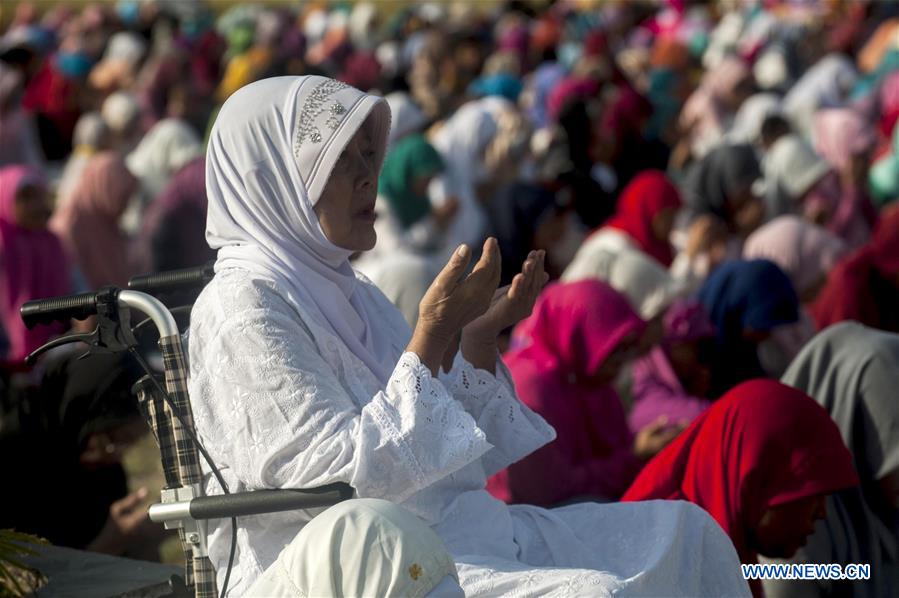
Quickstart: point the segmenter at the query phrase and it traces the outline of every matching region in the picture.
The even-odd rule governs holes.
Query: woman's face
[[[418,177],[413,179],[410,187],[414,194],[420,197],[424,197],[428,195],[428,189],[431,182],[436,177],[436,173]]]
[[[665,348],[665,352],[671,366],[686,391],[696,397],[704,397],[710,392],[711,382],[711,369],[703,358],[703,344],[708,343],[712,339],[704,339],[697,341],[684,341],[671,343]]]
[[[110,428],[90,434],[87,439],[79,457],[80,464],[87,469],[95,469],[114,465],[122,462],[123,453],[147,434],[147,427],[145,422],[138,416]]]
[[[757,343],[761,343],[771,338],[772,332],[771,330],[757,330],[749,328],[745,328],[742,332],[742,338],[748,342]]]
[[[894,511],[899,512],[899,466],[891,472],[876,481],[881,494],[881,501],[884,512]]]
[[[613,351],[609,354],[595,374],[592,381],[597,384],[610,384],[616,379],[625,365],[632,360],[640,356],[642,350],[641,339],[636,332],[631,332],[624,336]]]
[[[764,220],[765,214],[765,207],[764,202],[753,194],[751,190],[747,189],[735,197],[730,198],[732,209],[732,219],[734,231],[743,236],[747,236],[761,225]]]
[[[808,538],[814,531],[816,522],[826,516],[826,495],[816,495],[769,508],[750,532],[749,539],[752,548],[760,554],[770,558],[791,558],[806,542]]]
[[[663,242],[668,242],[670,238],[674,225],[677,212],[677,208],[669,207],[659,211],[654,215],[651,221],[651,227],[656,240]]]
[[[812,304],[816,298],[826,285],[827,281],[827,273],[822,273],[818,280],[808,286],[800,295],[800,301],[804,304]]]
[[[25,185],[18,191],[15,202],[15,218],[19,226],[28,230],[39,230],[45,228],[52,211],[49,199],[49,195],[43,188],[33,185]]]
[[[373,121],[369,118],[348,144],[334,167],[320,198],[313,208],[325,235],[335,246],[354,251],[364,251],[373,248],[377,239],[374,227],[378,172],[376,163],[377,153],[373,132]]]

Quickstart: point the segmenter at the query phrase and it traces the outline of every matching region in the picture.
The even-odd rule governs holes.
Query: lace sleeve
[[[526,456],[555,438],[555,431],[543,418],[518,400],[511,376],[501,359],[497,359],[495,376],[484,370],[477,369],[461,356],[461,351],[456,357],[451,372],[442,374],[442,379],[454,397],[475,420],[493,447],[481,460],[488,477]]]
[[[481,457],[490,447],[483,432],[411,352],[402,355],[385,389],[359,407],[318,352],[312,338],[288,311],[257,309],[245,317],[229,318],[202,351],[202,363],[194,363],[191,391],[199,428],[208,448],[249,488],[312,487],[338,481],[349,482],[362,497],[376,497],[398,502]]]

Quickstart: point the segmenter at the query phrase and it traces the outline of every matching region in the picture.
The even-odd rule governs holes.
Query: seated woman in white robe
[[[453,557],[466,596],[525,595],[749,595],[734,548],[719,526],[698,507],[681,502],[572,506],[555,510],[503,504],[485,492],[486,478],[555,438],[552,428],[519,401],[495,348],[495,334],[528,314],[544,281],[542,253],[532,252],[509,288],[497,291],[500,268],[497,242],[488,240],[471,274],[463,277],[473,251],[464,245],[450,260],[421,302],[421,314],[414,332],[375,286],[353,272],[347,257],[374,245],[373,206],[391,116],[384,100],[322,77],[284,77],[258,81],[233,94],[222,108],[212,132],[207,159],[208,216],[207,241],[218,253],[215,275],[192,309],[189,389],[199,435],[232,491],[263,488],[308,488],[335,482],[348,482],[360,498],[380,498],[401,505],[433,528]],[[236,556],[228,595],[255,595],[255,584],[272,565],[290,569],[288,546],[315,513],[294,511],[238,519]],[[209,522],[209,553],[221,584],[225,575],[231,536],[230,519]],[[218,484],[208,475],[206,492],[220,494]],[[460,353],[449,342],[461,332]]]

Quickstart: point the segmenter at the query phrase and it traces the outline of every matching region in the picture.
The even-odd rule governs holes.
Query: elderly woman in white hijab
[[[805,392],[827,409],[839,428],[861,479],[861,485],[837,493],[828,498],[827,515],[805,545],[790,561],[796,563],[833,563],[842,565],[863,563],[871,565],[871,579],[866,581],[819,580],[815,581],[763,581],[765,595],[769,598],[804,596],[833,596],[876,597],[892,595],[899,586],[899,528],[896,523],[899,512],[899,405],[896,390],[899,385],[899,335],[878,331],[854,322],[846,322],[832,326],[814,338],[797,357],[782,378],[782,382]]]
[[[735,551],[719,527],[702,510],[680,502],[653,502],[636,505],[579,505],[553,511],[527,506],[508,507],[485,492],[486,478],[553,439],[554,430],[519,401],[495,348],[497,333],[528,313],[544,281],[542,253],[532,253],[509,288],[497,289],[500,267],[496,240],[488,240],[470,276],[464,275],[473,252],[461,245],[421,302],[421,315],[413,333],[379,290],[352,270],[347,257],[375,245],[373,221],[377,174],[384,152],[390,116],[386,101],[322,77],[286,77],[257,81],[234,94],[223,106],[212,132],[207,160],[208,217],[207,241],[217,251],[216,274],[194,305],[191,321],[189,389],[199,435],[231,489],[311,487],[338,481],[349,483],[359,497],[380,498],[401,505],[431,526],[452,554],[465,595],[482,596],[516,592],[539,596],[556,590],[584,596],[608,593],[748,595]],[[235,595],[254,595],[254,584],[274,566],[292,577],[289,546],[309,519],[309,512],[288,512],[241,519],[231,592]],[[228,557],[230,522],[222,519],[209,525],[209,554],[222,582]],[[220,493],[219,485],[208,476],[207,492]],[[450,341],[461,332],[461,352],[457,354]]]

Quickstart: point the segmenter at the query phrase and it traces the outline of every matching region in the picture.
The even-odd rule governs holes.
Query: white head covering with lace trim
[[[369,116],[373,119],[378,170],[383,159],[390,122],[390,110],[384,99],[369,95],[338,81],[317,76],[269,78],[252,83],[232,95],[222,107],[211,134],[207,156],[207,192],[209,201],[206,237],[211,248],[219,250],[215,271],[232,267],[243,268],[272,281],[288,302],[296,306],[299,313],[309,314],[320,327],[334,332],[380,380],[386,382],[395,366],[395,355],[386,335],[373,334],[374,311],[354,293],[358,282],[348,260],[353,251],[336,246],[325,236],[314,210],[335,165],[346,146]]]

